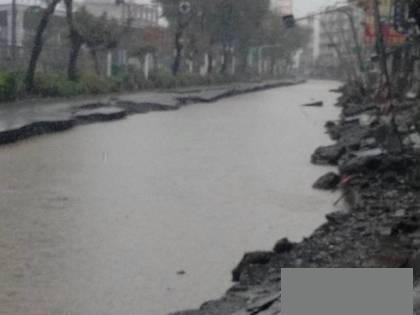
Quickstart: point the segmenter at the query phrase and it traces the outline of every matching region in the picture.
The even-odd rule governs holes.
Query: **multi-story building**
[[[109,18],[115,19],[122,23],[130,19],[132,27],[142,28],[146,26],[158,26],[159,12],[157,6],[152,5],[140,4],[115,0],[85,0],[83,1],[76,1],[74,7],[75,10],[83,6],[92,14],[96,16],[100,16],[104,14]],[[29,34],[34,34],[35,26],[28,22],[30,19],[30,13],[37,8],[46,8],[46,0],[16,0],[16,22],[15,32],[16,44],[19,48],[25,44],[25,38]],[[4,1],[0,3],[0,45],[4,46],[8,46],[12,45],[13,35],[13,11],[12,0]],[[65,17],[65,7],[61,2],[56,9],[55,16]]]
[[[159,21],[159,13],[158,6],[147,4],[140,4],[133,1],[104,0],[84,0],[79,3],[79,5],[84,7],[92,14],[96,16],[100,16],[105,14],[108,18],[116,19],[117,21],[124,22],[130,20],[133,27],[157,26]]]
[[[325,13],[320,15],[319,20],[319,50],[316,63],[318,70],[322,74],[334,76],[341,76],[346,71],[345,64],[352,66],[357,63],[356,55],[361,49],[363,41],[363,29],[362,25],[364,14],[362,10],[350,4],[336,4],[325,9]],[[353,34],[353,26],[355,31],[356,34]],[[354,37],[358,38],[356,43]],[[350,14],[352,19],[348,18]]]
[[[304,18],[299,21],[299,26],[305,28],[306,31],[310,33],[310,37],[305,47],[298,51],[295,57],[295,66],[296,70],[299,74],[308,75],[312,75],[313,71],[316,61],[319,55],[319,34],[320,36],[319,27],[319,20],[316,15],[308,15],[308,17]]]
[[[16,39],[16,44],[18,47],[22,47],[28,34],[34,32],[33,26],[29,21],[29,17],[28,16],[39,8],[46,8],[46,1],[42,0],[16,0],[16,17],[15,21],[16,25],[15,37]],[[12,0],[4,1],[0,4],[0,46],[11,46],[13,39],[13,11]],[[65,9],[63,4],[58,4],[55,14],[57,16],[65,16]]]
[[[311,39],[305,48],[298,52],[296,59],[296,65],[297,69],[300,73],[311,74],[316,76],[333,77],[340,77],[344,75],[346,65],[353,67],[358,63],[357,57],[357,53],[364,51],[364,43],[363,39],[364,31],[363,23],[364,19],[364,11],[346,1],[342,1],[327,7],[320,12],[309,14],[307,18],[299,19],[299,25],[308,29],[311,33]],[[353,34],[353,30],[351,23],[352,20],[356,34]],[[357,39],[355,43],[355,35]]]

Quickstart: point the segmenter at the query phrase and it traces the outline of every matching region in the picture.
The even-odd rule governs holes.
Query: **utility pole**
[[[11,52],[13,63],[16,63],[17,49],[17,5],[16,1],[18,0],[12,0],[12,11],[11,39]]]
[[[393,113],[393,95],[392,84],[389,73],[387,63],[386,48],[383,33],[378,0],[374,0],[373,5],[374,3],[374,17],[376,29],[376,40],[377,48],[382,75],[385,77],[385,81],[387,90],[386,100],[388,101],[386,105],[385,112],[387,114],[391,114],[391,127],[393,135],[396,141],[395,143],[398,144],[397,151],[403,150],[403,142],[399,133],[398,128],[396,122],[396,116],[394,111]],[[389,142],[393,143],[391,136]],[[392,146],[393,150],[395,150],[393,144]]]
[[[359,64],[359,68],[362,76],[363,78],[364,64],[362,56],[362,49],[359,42],[359,38],[356,30],[354,18],[352,12],[348,11],[347,9],[343,9],[342,13],[346,14],[349,20],[350,25],[354,43],[355,45],[357,59]]]

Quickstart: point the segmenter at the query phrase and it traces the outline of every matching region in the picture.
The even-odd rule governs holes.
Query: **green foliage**
[[[144,76],[143,71],[138,71],[134,69],[130,69],[127,73],[122,74],[118,76],[114,77],[114,81],[118,84],[120,90],[130,91],[134,91],[143,90],[153,89],[155,85],[152,80],[147,80]]]
[[[190,0],[192,7],[190,16],[184,16],[180,14],[178,8],[180,0],[154,0],[162,5],[163,11],[163,15],[167,18],[171,30],[178,30],[182,25],[186,25],[185,34],[186,49],[195,52],[202,50],[209,50],[210,47],[220,47],[232,49],[241,54],[244,59],[250,47],[262,44],[262,36],[264,31],[264,22],[270,11],[270,0],[214,0],[210,1],[206,0]]]
[[[236,76],[222,75],[218,74],[205,76],[190,74],[182,74],[175,76],[169,73],[158,73],[160,74],[155,74],[150,78],[154,84],[155,88],[164,89],[169,89],[186,87],[208,85],[223,84],[238,81],[238,79]]]
[[[80,95],[96,95],[120,91],[120,87],[117,81],[95,75],[89,75],[81,77],[78,81],[68,80],[66,76],[62,75],[38,74],[35,79],[34,94],[45,97],[68,97]]]
[[[83,39],[86,44],[92,49],[98,50],[101,49],[110,49],[115,48],[123,35],[128,30],[123,27],[114,19],[109,19],[104,13],[101,17],[96,17],[87,11],[85,7],[83,7],[74,13],[74,24],[77,31]]]
[[[137,91],[155,89],[170,89],[194,86],[223,84],[241,80],[235,76],[217,74],[205,76],[190,74],[183,74],[175,76],[167,72],[161,72],[152,74],[149,80],[146,80],[142,72],[131,68],[127,73],[111,78],[107,78],[93,74],[81,76],[78,81],[69,80],[64,74],[53,74],[37,73],[35,78],[33,95],[44,97],[70,97],[82,95],[95,95],[127,91]],[[19,98],[24,90],[23,78],[25,73],[15,72],[5,72],[0,74],[0,102],[13,101]]]
[[[160,89],[168,89],[173,88],[177,86],[177,77],[169,73],[163,72],[165,73],[157,73],[153,74],[150,78],[154,85],[156,87]]]
[[[87,90],[80,82],[71,81],[67,79],[65,75],[51,74],[37,74],[35,78],[34,85],[34,94],[45,97],[57,97],[59,96],[64,97],[77,96],[75,95],[85,94]]]
[[[305,45],[310,39],[310,31],[304,27],[298,26],[286,29],[282,16],[271,12],[266,18],[263,28],[263,34],[262,39],[265,44],[275,46],[264,51],[264,55],[285,60],[290,59],[294,53],[305,46]]]
[[[117,81],[100,76],[96,75],[86,75],[81,78],[79,82],[82,86],[83,85],[86,90],[87,94],[93,94],[95,95],[100,94],[104,94],[113,92],[117,92],[120,88],[120,87]]]
[[[7,101],[12,101],[17,99],[22,90],[23,86],[23,74],[19,72],[7,72],[3,73],[0,73],[0,102]]]

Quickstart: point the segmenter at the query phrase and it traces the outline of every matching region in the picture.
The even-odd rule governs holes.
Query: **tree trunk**
[[[210,50],[208,53],[208,62],[207,73],[208,75],[212,74],[213,70],[213,52]]]
[[[246,53],[242,50],[240,50],[239,53],[238,57],[239,61],[238,71],[243,74],[246,74],[248,70],[248,58],[247,53]]]
[[[175,47],[176,53],[174,61],[172,68],[173,75],[175,75],[175,77],[178,73],[180,68],[182,55],[183,45],[181,41],[183,33],[183,31],[182,30],[178,30],[175,35]]]
[[[221,74],[225,74],[226,73],[230,60],[229,62],[230,57],[230,53],[226,47],[223,47],[223,61],[220,72]]]
[[[47,28],[50,18],[54,12],[56,7],[61,0],[53,0],[48,6],[45,10],[42,17],[40,22],[37,28],[32,50],[28,67],[26,72],[25,81],[25,88],[27,93],[32,92],[34,87],[34,78],[37,65],[40,56],[42,51],[44,42],[43,40],[43,36]]]
[[[271,75],[273,77],[277,76],[276,75],[276,63],[277,59],[275,55],[275,53],[272,53],[270,57]]]
[[[74,81],[78,80],[77,68],[77,64],[78,58],[80,54],[80,50],[84,42],[83,38],[76,29],[74,24],[73,17],[73,0],[64,0],[66,8],[66,18],[70,34],[70,38],[71,46],[67,71],[68,79]]]
[[[99,76],[101,71],[100,70],[99,62],[98,58],[97,51],[96,49],[91,47],[90,49],[89,47],[89,51],[92,58],[93,64],[94,62],[94,67],[95,73]]]
[[[195,51],[193,55],[193,74],[200,75],[201,75],[201,73],[202,61],[204,57],[202,53],[200,51],[196,50]]]
[[[68,69],[67,71],[69,80],[75,81],[78,79],[77,64],[78,59],[83,42],[80,38],[76,38],[71,40],[71,46],[68,65]]]

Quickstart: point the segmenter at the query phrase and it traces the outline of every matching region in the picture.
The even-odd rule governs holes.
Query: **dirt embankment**
[[[342,93],[337,105],[342,107],[342,114],[339,121],[326,123],[326,130],[335,141],[335,145],[318,148],[311,159],[314,164],[337,165],[340,174],[328,174],[317,182],[315,186],[330,189],[341,189],[344,198],[349,205],[349,210],[331,213],[327,217],[327,222],[316,230],[311,236],[298,243],[292,243],[285,239],[280,240],[271,251],[247,253],[232,273],[235,284],[222,299],[205,303],[199,310],[175,313],[179,315],[221,315],[228,314],[243,315],[254,314],[269,315],[280,314],[281,268],[321,268],[336,267],[369,268],[415,268],[415,277],[419,277],[420,269],[420,202],[417,191],[420,187],[420,103],[416,100],[405,100],[394,104],[393,109],[387,104],[382,105],[367,98],[361,98],[348,89],[344,88],[336,92]]]

